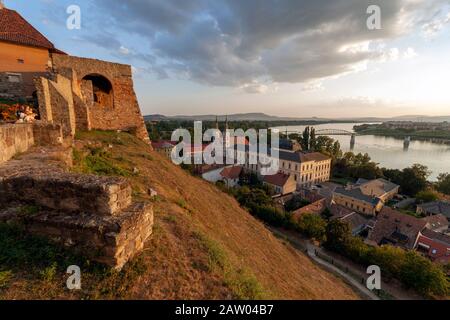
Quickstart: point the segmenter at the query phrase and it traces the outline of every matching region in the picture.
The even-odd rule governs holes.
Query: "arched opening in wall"
[[[113,92],[113,88],[111,83],[105,76],[94,74],[84,76],[83,81],[92,82],[92,90],[91,97],[86,98],[92,98],[94,104],[99,105],[103,107],[112,108],[114,104]]]

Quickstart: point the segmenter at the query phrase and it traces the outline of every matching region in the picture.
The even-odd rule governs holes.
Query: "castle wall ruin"
[[[133,86],[131,66],[103,61],[58,54],[52,54],[53,73],[51,77],[40,77],[35,81],[40,108],[41,120],[62,124],[64,135],[72,135],[78,130],[119,130],[131,132],[142,140],[149,141],[148,135]]]

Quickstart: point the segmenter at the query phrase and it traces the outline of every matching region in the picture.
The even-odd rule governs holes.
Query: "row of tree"
[[[395,278],[401,281],[406,287],[411,288],[426,296],[431,296],[444,297],[450,295],[450,284],[446,276],[446,269],[439,265],[433,263],[428,259],[414,251],[406,251],[402,249],[391,246],[373,247],[364,243],[363,239],[352,236],[349,224],[338,220],[333,220],[327,221],[320,216],[315,214],[304,214],[299,220],[297,224],[297,230],[306,236],[321,242],[326,249],[338,253],[363,266],[376,265],[380,267],[384,279]]]

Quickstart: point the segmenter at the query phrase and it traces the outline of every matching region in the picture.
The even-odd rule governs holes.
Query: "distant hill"
[[[366,117],[344,118],[329,118],[307,117],[303,118],[299,117],[281,117],[269,115],[263,113],[244,113],[240,114],[220,115],[188,115],[166,116],[158,114],[144,116],[145,121],[183,120],[188,121],[215,121],[216,117],[218,117],[219,121],[224,121],[227,116],[229,121],[306,121],[329,122],[336,121],[343,122],[341,121],[358,122],[374,122],[397,121],[433,122],[443,122],[445,121],[450,122],[450,116],[436,116],[414,115],[407,115],[388,118],[378,117]]]

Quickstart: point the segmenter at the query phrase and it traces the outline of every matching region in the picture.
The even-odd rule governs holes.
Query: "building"
[[[163,140],[156,142],[152,142],[152,146],[154,150],[161,154],[169,159],[171,158],[172,151],[174,147],[176,144],[175,142],[164,140]]]
[[[321,199],[316,201],[295,211],[292,214],[292,218],[293,216],[294,220],[298,221],[303,215],[308,214],[321,215],[327,208],[326,201],[325,197]]]
[[[383,208],[384,204],[398,194],[399,186],[383,179],[378,179],[369,181],[361,179],[355,184],[344,187],[336,188],[333,193],[333,201],[337,204],[366,215],[376,216],[379,211]]]
[[[399,192],[400,186],[393,183],[384,179],[380,179],[370,180],[360,179],[356,182],[356,186],[360,188],[363,193],[370,196],[376,197],[380,199],[385,203],[390,200],[394,198]]]
[[[34,77],[44,75],[48,72],[52,65],[51,56],[52,53],[62,53],[43,35],[24,19],[20,14],[13,10],[7,9],[0,1],[0,97],[15,99],[32,99],[36,90],[33,81]]]
[[[427,222],[426,228],[433,231],[440,233],[447,233],[449,229],[449,222],[445,216],[441,214],[437,214],[439,215],[428,216],[422,219],[423,220]]]
[[[350,227],[353,236],[357,236],[359,235],[368,228],[369,223],[369,219],[355,212],[353,212],[338,218],[340,221],[348,223]]]
[[[361,189],[357,188],[347,187],[342,187],[336,189],[333,194],[333,202],[338,205],[343,206],[347,208],[362,214],[370,216],[376,216],[378,212],[382,209],[384,204],[381,199],[371,196],[364,194]]]
[[[280,150],[278,159],[272,158],[269,154],[268,158],[279,168],[279,172],[293,176],[294,180],[299,188],[307,188],[322,182],[329,181],[331,173],[331,158],[321,153],[317,152],[310,153],[298,151],[299,152],[292,152]],[[250,164],[250,158],[252,163],[255,163],[257,158],[255,154],[248,153],[246,157],[247,161],[246,162],[245,169],[260,175],[261,166],[256,164]],[[266,160],[262,159],[263,163]]]
[[[149,138],[134,89],[131,66],[92,59],[70,56],[56,49],[53,44],[16,12],[1,6],[0,11],[0,96],[17,100],[32,98],[37,101],[40,119],[47,123],[61,125],[64,137],[73,137],[77,131],[86,130],[115,130],[128,131],[143,140],[149,142]]]
[[[296,183],[294,178],[292,175],[281,173],[277,173],[279,174],[268,176],[264,176],[263,179],[263,183],[270,186],[274,188],[275,193],[280,195],[284,195],[292,193],[297,190],[296,189]]]
[[[233,166],[231,167],[227,167],[223,169],[220,173],[221,181],[223,181],[228,188],[232,188],[238,185],[243,169],[241,166]]]
[[[421,252],[433,261],[439,263],[446,264],[450,263],[450,236],[430,230],[426,229],[420,234],[418,241],[417,247],[417,251]]]
[[[436,202],[432,202],[423,204],[417,206],[417,212],[418,214],[427,215],[434,215],[441,214],[445,216],[449,221],[450,219],[450,203],[445,201],[434,201]]]
[[[413,250],[417,245],[419,237],[427,225],[426,221],[402,213],[387,207],[384,207],[379,214],[373,229],[369,232],[368,241],[369,244],[382,245],[393,245],[404,249]]]

